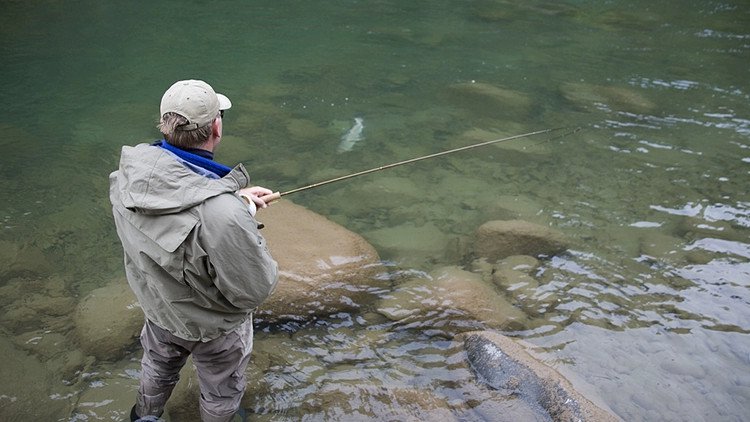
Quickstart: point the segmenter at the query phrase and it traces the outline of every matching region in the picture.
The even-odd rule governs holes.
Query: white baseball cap
[[[231,102],[226,96],[216,93],[210,85],[200,80],[182,80],[174,83],[164,94],[161,101],[160,110],[161,115],[171,112],[181,115],[187,119],[188,123],[177,127],[176,130],[189,131],[203,127],[211,123],[219,114],[220,110],[225,110],[231,108]]]

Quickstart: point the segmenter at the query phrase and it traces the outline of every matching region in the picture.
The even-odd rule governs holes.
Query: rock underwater
[[[78,340],[81,348],[86,354],[94,356],[100,360],[116,360],[122,357],[128,349],[136,342],[143,324],[143,314],[134,295],[125,279],[121,278],[93,291],[77,305],[75,316],[75,324]]]
[[[491,283],[483,281],[481,275],[455,267],[443,267],[431,272],[428,278],[415,278],[399,285],[389,294],[379,301],[376,308],[379,313],[394,321],[400,321],[404,323],[418,321],[435,321],[449,331],[466,329],[467,321],[475,321],[482,326],[506,330],[521,330],[526,328],[527,319],[525,314],[515,307],[497,292]],[[451,320],[462,321],[455,327],[451,328]]]
[[[476,256],[485,258],[490,262],[515,255],[523,255],[538,256],[543,255],[552,256],[567,249],[567,242],[563,235],[551,228],[520,220],[497,220],[484,223],[477,229],[474,250]]]

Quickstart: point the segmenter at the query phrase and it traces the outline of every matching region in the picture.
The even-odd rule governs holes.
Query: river
[[[118,362],[89,362],[86,373],[64,373],[66,354],[77,349],[67,311],[90,291],[125,275],[107,196],[107,175],[116,168],[120,146],[155,140],[160,96],[174,80],[203,78],[235,102],[224,121],[225,136],[216,158],[230,165],[243,161],[258,184],[284,191],[320,180],[473,143],[549,128],[581,128],[569,136],[528,138],[429,160],[295,194],[289,199],[335,221],[371,242],[394,273],[420,276],[445,265],[471,267],[471,263],[458,261],[450,246],[465,241],[484,222],[512,216],[564,232],[572,246],[563,254],[543,260],[532,287],[502,293],[529,317],[528,329],[504,333],[533,343],[546,362],[569,376],[627,421],[746,420],[750,412],[750,5],[743,1],[440,0],[434,1],[202,1],[118,2],[45,0],[4,2],[0,18],[1,136],[0,348],[6,356],[19,353],[47,364],[15,367],[1,362],[0,414],[3,420],[28,420],[15,404],[29,393],[43,398],[38,407],[55,409],[53,420],[116,420],[127,412],[137,384],[138,349]],[[421,418],[423,410],[381,392],[383,386],[403,386],[433,392],[444,408],[466,420],[504,420],[478,406],[488,394],[458,362],[461,352],[437,320],[426,326],[398,324],[380,316],[376,299],[357,314],[341,313],[308,323],[257,327],[258,356],[287,349],[284,361],[255,374],[251,411],[264,420],[328,420]],[[342,152],[338,143],[357,117],[363,119],[362,139]]]

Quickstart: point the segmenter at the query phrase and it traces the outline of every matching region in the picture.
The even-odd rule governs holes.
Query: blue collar
[[[153,144],[169,151],[176,155],[183,160],[194,165],[202,168],[218,175],[220,178],[225,176],[232,170],[229,167],[197,154],[181,149],[170,144],[163,139]]]

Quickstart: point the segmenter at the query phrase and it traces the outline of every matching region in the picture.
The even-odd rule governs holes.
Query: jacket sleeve
[[[230,303],[238,308],[250,310],[259,306],[273,291],[278,280],[277,264],[273,259],[269,251],[265,240],[259,232],[256,221],[251,215],[240,199],[232,194],[223,194],[208,200],[204,203],[200,237],[213,271],[215,286]]]

